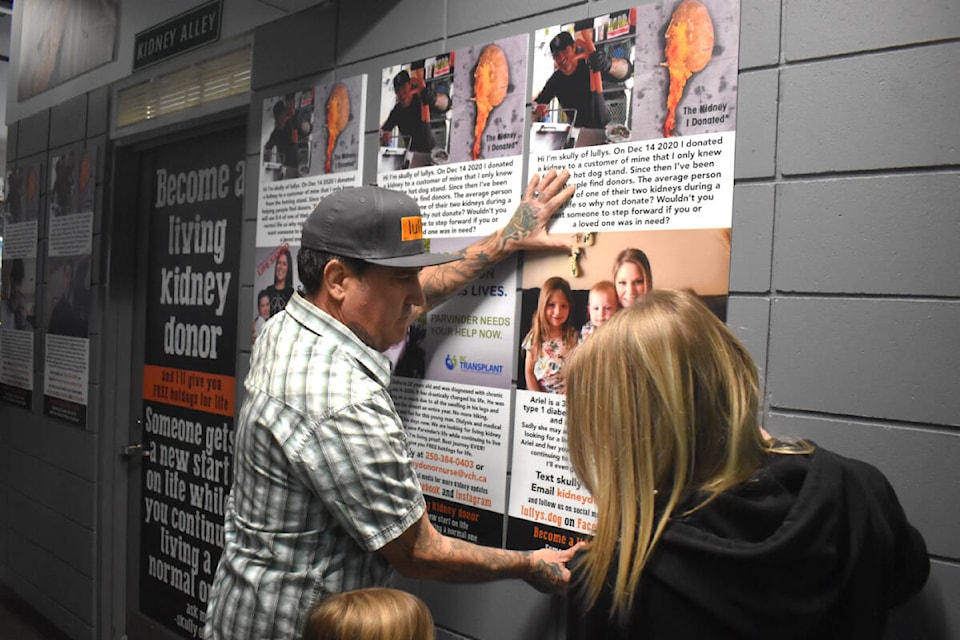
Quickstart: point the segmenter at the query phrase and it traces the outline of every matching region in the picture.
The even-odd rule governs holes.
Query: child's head
[[[551,332],[551,329],[562,329],[568,325],[572,295],[569,283],[565,279],[558,277],[551,277],[544,282],[541,288],[538,304],[537,315],[535,321],[539,323],[544,337]]]
[[[615,312],[620,308],[615,285],[612,281],[605,280],[596,283],[591,288],[589,292],[588,303],[588,309],[589,321],[596,327],[600,326],[612,317]]]
[[[259,316],[265,319],[269,318],[270,312],[270,300],[268,292],[264,289],[259,292],[257,300],[258,300],[258,312]]]
[[[302,640],[434,640],[434,626],[431,614],[425,603],[412,594],[396,589],[376,587],[344,592],[332,596],[313,608],[307,621]]]

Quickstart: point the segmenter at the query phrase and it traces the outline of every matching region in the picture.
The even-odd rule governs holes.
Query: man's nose
[[[410,304],[417,306],[423,306],[426,302],[424,293],[419,278],[414,278],[411,292],[409,299]]]

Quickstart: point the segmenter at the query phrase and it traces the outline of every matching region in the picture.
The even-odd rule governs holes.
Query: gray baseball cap
[[[360,259],[370,263],[389,267],[414,268],[442,264],[461,259],[462,255],[451,253],[425,253],[424,247],[421,212],[415,200],[404,193],[375,186],[363,186],[343,189],[324,197],[308,216],[303,225],[301,241],[302,247],[340,256]]]

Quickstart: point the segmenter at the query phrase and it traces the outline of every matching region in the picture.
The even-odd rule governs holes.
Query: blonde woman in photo
[[[634,248],[628,248],[621,251],[615,259],[612,272],[617,295],[621,307],[625,308],[630,306],[644,295],[653,289],[653,283],[652,272],[648,258],[642,250]]]

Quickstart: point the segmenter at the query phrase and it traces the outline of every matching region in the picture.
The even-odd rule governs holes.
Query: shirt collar
[[[335,335],[340,349],[371,371],[385,387],[389,386],[391,378],[390,360],[387,356],[363,343],[356,334],[343,324],[305,298],[299,291],[292,295],[285,308],[286,313],[308,330],[319,335]]]

